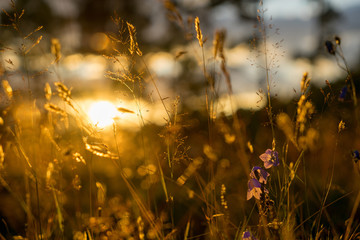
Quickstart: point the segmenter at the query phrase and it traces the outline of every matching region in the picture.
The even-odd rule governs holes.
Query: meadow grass
[[[260,3],[258,14],[259,43],[256,49],[263,60],[256,63],[264,72],[266,107],[253,112],[237,109],[225,51],[226,33],[220,30],[215,33],[211,45],[203,35],[199,17],[192,19],[190,27],[185,24],[184,18],[170,1],[165,1],[164,6],[182,31],[195,53],[180,52],[173,58],[181,63],[182,58],[192,58],[202,74],[202,110],[185,109],[180,96],[169,100],[160,90],[157,76],[149,70],[148,63],[137,40],[136,26],[116,15],[112,19],[117,28],[116,32],[106,34],[112,42],[112,51],[104,54],[104,58],[116,65],[115,69],[104,72],[107,81],[113,81],[118,87],[114,94],[133,100],[135,108],[118,107],[117,112],[137,116],[139,130],[135,131],[122,127],[119,123],[123,119],[114,119],[111,127],[106,130],[93,123],[75,99],[74,90],[61,76],[62,54],[60,41],[54,37],[47,52],[41,46],[43,29],[40,25],[28,33],[22,32],[21,23],[24,11],[17,10],[12,0],[12,12],[2,11],[10,21],[0,29],[12,29],[21,40],[16,49],[2,45],[1,53],[14,52],[22,59],[21,70],[13,71],[14,64],[11,59],[2,59],[0,71],[2,86],[0,161],[0,239],[7,239],[346,239],[360,239],[359,205],[360,201],[359,169],[359,127],[356,80],[349,68],[341,48],[341,39],[337,37],[326,42],[324,47],[344,72],[344,80],[332,85],[327,81],[324,89],[313,88],[308,72],[299,77],[300,92],[290,102],[282,103],[272,94],[278,57],[270,51],[268,39],[274,27],[267,22],[266,12]],[[51,53],[51,63],[40,71],[31,71],[29,67],[34,51]],[[163,125],[150,124],[145,116],[144,105],[156,105],[158,101],[162,107]],[[230,99],[230,115],[218,111],[221,93]],[[20,79],[25,87],[17,88],[13,87]],[[54,72],[55,81],[48,81],[47,77]],[[147,87],[154,89],[154,96],[148,94]],[[220,85],[225,85],[226,93],[220,92]],[[274,45],[280,48],[281,41]]]

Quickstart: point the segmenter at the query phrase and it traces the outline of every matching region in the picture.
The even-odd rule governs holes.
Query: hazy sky
[[[274,18],[296,18],[307,19],[312,16],[316,13],[316,4],[308,0],[264,0],[264,4]],[[355,5],[360,5],[360,0],[330,0],[331,5],[337,9],[342,10]]]

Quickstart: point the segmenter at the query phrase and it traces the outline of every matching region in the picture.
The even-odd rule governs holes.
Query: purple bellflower
[[[339,101],[343,102],[345,99],[347,92],[348,89],[347,86],[345,86],[341,89],[340,94],[338,98]]]
[[[332,42],[330,41],[326,41],[325,44],[327,50],[330,54],[335,55],[335,48]]]
[[[254,197],[259,200],[260,200],[260,197],[263,192],[262,188],[266,192],[268,192],[268,190],[262,187],[261,183],[257,180],[258,179],[253,178],[249,180],[248,183],[247,200],[252,199],[250,198]]]
[[[251,170],[250,176],[251,178],[255,178],[256,179],[261,183],[265,184],[267,183],[267,179],[270,174],[266,171],[260,167],[256,166]]]
[[[254,237],[249,231],[245,231],[244,233],[243,231],[242,240],[256,240],[258,239]]]
[[[354,150],[353,152],[352,150],[352,156],[355,163],[357,163],[360,159],[360,154],[358,150]]]
[[[259,157],[264,163],[264,167],[267,169],[272,167],[273,166],[278,166],[279,164],[278,152],[276,151],[270,150],[272,149],[268,149],[264,152],[266,153],[261,154]]]

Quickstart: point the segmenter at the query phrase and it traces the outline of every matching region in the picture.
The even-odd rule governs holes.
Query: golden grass
[[[300,95],[290,107],[279,104],[272,96],[272,57],[267,47],[267,37],[272,27],[266,23],[265,9],[259,8],[258,17],[262,37],[265,77],[267,92],[267,108],[251,114],[234,108],[231,76],[226,64],[225,31],[217,31],[212,42],[212,66],[207,64],[206,52],[207,48],[198,17],[190,23],[196,33],[191,40],[197,39],[201,53],[200,67],[205,79],[203,109],[199,112],[183,113],[181,98],[177,96],[170,105],[158,86],[158,78],[149,71],[145,56],[138,45],[135,26],[117,16],[112,18],[118,29],[117,34],[107,34],[115,49],[103,57],[117,64],[116,69],[104,73],[107,79],[121,85],[119,96],[131,96],[137,108],[117,107],[118,112],[138,116],[139,131],[135,132],[121,127],[114,118],[112,130],[104,130],[89,122],[88,118],[73,97],[73,89],[57,75],[57,81],[44,83],[44,92],[39,96],[32,93],[36,78],[42,74],[30,73],[24,64],[23,80],[29,82],[26,91],[11,88],[14,77],[6,69],[1,72],[3,93],[8,103],[1,111],[0,122],[1,131],[0,156],[1,212],[6,233],[1,233],[0,238],[58,239],[241,239],[248,231],[259,239],[323,239],[329,236],[333,238],[356,239],[359,235],[357,212],[360,201],[358,177],[349,171],[349,165],[359,163],[354,150],[359,147],[356,137],[359,132],[357,97],[354,81],[340,47],[340,37],[335,38],[334,56],[345,64],[346,84],[352,87],[351,96],[352,106],[333,104],[332,109],[318,112],[319,107],[314,98],[309,73],[304,73],[300,82]],[[253,166],[263,166],[259,157],[266,149],[278,152],[280,165],[265,170],[270,174],[267,183],[259,183],[260,199],[246,201],[247,182],[254,178],[250,173]],[[27,34],[23,33],[19,24],[25,12],[14,12],[16,3],[12,2],[14,13],[4,12],[12,24],[4,26],[13,28],[23,39],[20,55],[25,63],[32,60],[27,56],[45,40],[40,33],[44,27],[39,26]],[[163,109],[164,125],[149,124],[143,114],[147,96],[145,90],[148,84],[152,86]],[[220,93],[218,89],[223,80],[231,103],[232,114],[228,116],[217,112]],[[62,47],[58,39],[51,38],[50,51],[54,60],[44,69],[59,68],[62,63]],[[188,37],[180,11],[169,1],[163,2],[171,18],[180,24]],[[321,89],[326,104],[337,97],[328,82],[328,89]],[[174,56],[175,61],[193,57],[192,53],[178,51]],[[331,215],[339,217],[339,211],[347,214],[340,222]],[[9,209],[16,211],[20,209],[20,214],[9,215]],[[27,92],[25,99],[20,98],[21,91]],[[351,146],[353,151],[352,159],[348,150]]]

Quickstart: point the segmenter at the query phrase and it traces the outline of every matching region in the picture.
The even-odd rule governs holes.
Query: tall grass
[[[1,239],[314,239],[359,239],[360,226],[358,208],[360,202],[359,179],[359,132],[356,78],[349,68],[341,48],[340,37],[326,43],[326,48],[346,74],[345,80],[340,82],[351,94],[347,97],[345,89],[327,82],[327,87],[321,90],[313,87],[308,72],[299,78],[300,93],[289,103],[280,103],[272,93],[278,55],[272,53],[269,46],[273,27],[268,21],[261,3],[258,12],[258,26],[261,44],[257,47],[263,60],[257,64],[264,69],[267,107],[251,113],[237,108],[226,56],[226,33],[220,30],[215,33],[213,44],[206,40],[199,17],[194,18],[188,28],[179,10],[168,0],[163,5],[178,25],[195,54],[182,51],[174,56],[174,61],[181,62],[183,58],[196,59],[203,79],[202,110],[184,112],[180,95],[171,99],[160,91],[158,77],[149,69],[146,56],[137,40],[136,26],[116,15],[112,19],[117,28],[116,32],[106,34],[112,42],[112,51],[103,56],[117,67],[104,72],[107,81],[113,82],[117,89],[114,93],[135,103],[135,109],[124,107],[117,108],[123,115],[137,115],[139,131],[132,131],[121,126],[122,119],[113,119],[111,130],[102,129],[91,121],[74,96],[72,86],[62,78],[60,70],[62,63],[61,43],[55,37],[51,40],[42,37],[43,30],[41,26],[28,33],[23,33],[20,25],[24,11],[18,11],[12,1],[12,11],[3,13],[9,18],[9,24],[0,27],[14,30],[22,40],[16,49],[1,45],[2,53],[15,52],[22,58],[21,68],[14,75],[12,59],[2,59],[0,75],[2,83],[0,162],[0,194]],[[27,64],[35,58],[28,57],[35,52],[52,53],[49,65],[39,72],[32,72]],[[143,107],[158,103],[162,106],[163,124],[157,125],[148,122]],[[231,111],[229,115],[218,111],[222,94],[230,98]],[[26,88],[13,88],[20,79],[25,81]],[[45,51],[40,42],[50,41],[50,49]],[[324,100],[317,104],[319,92],[323,94]],[[155,91],[154,98],[147,91],[150,87]],[[221,85],[226,85],[226,93],[219,90]],[[55,81],[49,81],[51,73],[55,73]],[[37,94],[38,84],[44,90]]]

